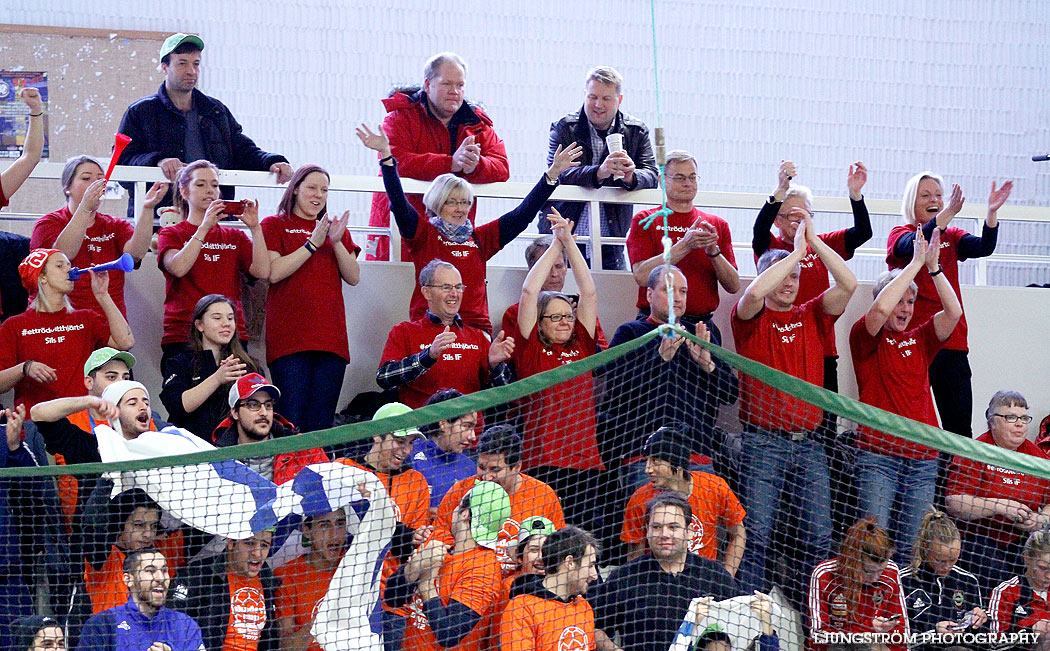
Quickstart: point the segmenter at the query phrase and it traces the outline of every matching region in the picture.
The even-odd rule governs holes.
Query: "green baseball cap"
[[[402,415],[413,411],[409,406],[399,402],[393,402],[384,405],[378,409],[371,420],[375,421],[390,417]],[[397,430],[390,432],[396,437],[401,438],[408,437],[423,436],[422,432],[417,428],[410,428],[408,429]]]
[[[114,359],[118,359],[125,362],[129,370],[135,366],[136,360],[134,356],[128,352],[115,349],[111,347],[103,347],[92,352],[85,363],[84,368],[84,375],[87,376],[96,370]]]
[[[475,483],[470,492],[471,534],[476,543],[481,546],[494,549],[499,534],[505,522],[511,515],[511,510],[509,497],[504,489],[497,483],[486,481],[480,481]]]
[[[536,535],[547,536],[551,535],[556,529],[552,521],[545,517],[541,516],[532,516],[523,520],[520,525],[517,540],[519,546],[527,542],[529,538]]]
[[[204,50],[204,43],[200,37],[192,34],[178,33],[168,37],[162,45],[159,54],[160,61],[162,60],[182,44],[185,43],[190,43],[194,45],[200,50]]]

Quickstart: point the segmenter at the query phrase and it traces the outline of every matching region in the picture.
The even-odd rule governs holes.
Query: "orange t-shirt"
[[[689,551],[711,560],[717,560],[717,528],[720,524],[725,527],[733,527],[743,522],[746,512],[724,479],[712,474],[692,470],[693,490],[687,499],[693,511],[690,526]],[[660,493],[651,482],[635,490],[628,503],[620,540],[628,544],[646,542],[644,513],[648,502]]]
[[[112,546],[110,552],[100,570],[94,570],[88,562],[84,561],[84,571],[85,587],[91,601],[93,614],[121,605],[126,604],[128,597],[128,591],[123,579],[123,565],[126,554],[116,546]],[[183,536],[181,531],[173,531],[155,539],[154,546],[164,555],[168,565],[170,574],[174,576],[176,568],[183,564]]]
[[[558,496],[548,485],[527,475],[521,474],[522,481],[517,491],[509,496],[511,515],[502,528],[496,543],[496,553],[504,571],[508,573],[513,571],[516,565],[508,552],[508,546],[516,542],[520,523],[525,519],[532,516],[542,516],[551,520],[557,530],[566,525]],[[451,532],[452,513],[477,480],[476,476],[456,482],[446,494],[440,504],[435,522],[434,538],[451,545],[454,541]]]
[[[223,651],[256,651],[262,631],[266,624],[266,604],[259,577],[249,578],[227,571],[227,577],[230,588],[230,619],[227,630]]]
[[[593,609],[581,594],[566,603],[557,599],[546,599],[530,594],[523,594],[515,597],[508,605],[502,617],[500,642],[502,651],[592,651],[595,647]]]
[[[297,630],[310,623],[316,615],[316,609],[328,590],[334,570],[319,570],[312,567],[302,556],[275,570],[275,575],[282,581],[276,593],[276,616],[278,620],[290,620],[293,630]],[[316,641],[312,641],[306,651],[322,651]]]
[[[452,598],[481,615],[482,619],[456,646],[448,648],[457,651],[480,651],[484,628],[483,623],[490,614],[502,582],[500,565],[493,551],[482,547],[477,547],[469,551],[447,557],[438,574],[438,591],[442,604],[447,607]],[[403,651],[446,651],[438,643],[423,609],[423,600],[417,593],[409,603],[409,614],[406,618],[406,622]]]
[[[347,458],[339,458],[337,462],[368,471],[377,476],[387,490],[394,505],[396,519],[413,530],[428,524],[430,517],[429,507],[430,497],[430,488],[423,474],[413,469],[407,469],[395,474],[377,472],[373,469]],[[381,593],[385,591],[387,580],[399,569],[400,563],[394,556],[388,554],[383,563],[381,574]],[[408,605],[397,608],[389,607],[383,602],[383,609],[402,616],[408,616]]]

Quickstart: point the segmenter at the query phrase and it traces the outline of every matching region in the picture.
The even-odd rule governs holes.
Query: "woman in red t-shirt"
[[[1024,538],[1029,532],[1050,526],[1050,481],[999,466],[956,456],[950,465],[945,501],[946,510],[957,519],[963,540],[962,563],[980,578],[984,589],[989,590],[1010,577],[1022,572],[1020,553]],[[1003,449],[1046,459],[1044,453],[1026,437],[1031,419],[1026,398],[1016,391],[998,391],[991,399],[986,412],[988,430],[975,440]]]
[[[981,236],[975,236],[962,229],[949,225],[962,208],[964,201],[960,187],[954,184],[947,206],[943,200],[944,187],[942,178],[930,172],[921,172],[908,181],[902,201],[902,211],[906,224],[894,227],[888,236],[886,260],[890,269],[906,267],[911,258],[916,226],[921,226],[926,241],[932,241],[934,228],[940,230],[940,265],[956,296],[961,298],[958,274],[958,263],[967,259],[990,256],[994,251],[998,234],[997,210],[1007,201],[1012,189],[1012,181],[1007,181],[999,187],[993,182],[988,201],[988,209]],[[929,371],[929,377],[943,429],[971,437],[972,402],[971,371],[968,360],[967,323],[964,315],[956,328],[934,360]],[[921,323],[941,309],[941,302],[932,278],[922,273],[917,279],[918,295],[915,304],[915,320]]]
[[[596,353],[595,335],[598,298],[594,283],[586,262],[572,235],[572,225],[554,210],[548,217],[555,237],[551,245],[530,270],[523,284],[518,318],[520,345],[515,346],[514,359],[520,379],[576,361]],[[594,532],[599,520],[599,491],[604,468],[597,446],[593,377],[587,372],[526,398],[522,465],[530,475],[550,485],[562,501],[568,520]],[[575,307],[570,296],[557,292],[540,291],[554,263],[562,259],[563,251],[567,253],[580,295]]]
[[[163,325],[161,371],[166,377],[168,361],[187,348],[186,334],[191,326],[194,306],[206,294],[219,294],[229,297],[235,304],[239,337],[246,342],[247,334],[241,301],[241,281],[245,274],[257,279],[269,278],[270,262],[258,215],[258,201],[246,200],[239,218],[251,231],[251,239],[240,229],[218,224],[225,214],[226,204],[221,198],[216,166],[205,160],[198,160],[181,169],[177,178],[177,190],[173,195],[174,203],[185,221],[162,229],[158,234],[158,263],[165,276],[166,284]]]
[[[90,310],[73,310],[68,299],[74,285],[69,276],[70,264],[68,258],[56,249],[35,249],[19,265],[19,275],[24,288],[36,295],[25,312],[7,319],[0,327],[0,379],[0,394],[14,388],[16,404],[25,404],[27,411],[36,403],[63,397],[85,395],[83,365],[94,350],[105,345],[127,351],[135,344],[130,328],[108,293],[108,272],[91,272],[91,288],[105,315],[105,320]]]
[[[107,185],[100,162],[89,156],[82,155],[71,158],[66,162],[61,178],[66,204],[62,209],[43,216],[34,225],[30,244],[31,248],[55,248],[63,252],[70,260],[72,265],[81,268],[115,260],[125,253],[130,254],[136,263],[140,262],[148,250],[152,236],[153,210],[167,192],[168,183],[155,183],[145,197],[145,202],[134,227],[126,220],[98,212]],[[76,309],[89,309],[101,315],[102,309],[94,298],[87,283],[77,283],[69,298]],[[123,270],[110,273],[109,294],[126,318]]]
[[[282,196],[277,214],[264,219],[262,223],[270,260],[269,291],[266,304],[266,331],[267,362],[276,385],[286,389],[281,402],[281,414],[307,432],[331,427],[341,389],[344,372],[349,360],[348,336],[342,284],[356,285],[361,277],[357,257],[360,251],[346,229],[350,211],[334,217],[327,213],[329,174],[317,165],[304,165],[296,171]]]
[[[391,153],[389,140],[381,127],[376,134],[363,124],[356,131],[365,146],[380,153],[380,165],[391,209],[406,246],[412,253],[417,276],[432,259],[440,259],[454,265],[460,273],[464,287],[459,315],[466,325],[478,328],[487,333],[492,331],[486,288],[486,262],[526,229],[557,186],[560,173],[571,167],[577,167],[583,150],[574,143],[563,150],[560,145],[553,157],[553,163],[519,206],[495,220],[475,227],[469,217],[474,198],[471,184],[455,174],[443,174],[434,179],[422,199],[428,213],[422,217],[408,201],[402,188],[395,161]],[[414,321],[425,317],[426,303],[418,283],[414,288],[410,303],[409,319]]]

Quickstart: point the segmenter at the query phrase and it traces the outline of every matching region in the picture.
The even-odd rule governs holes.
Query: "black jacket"
[[[168,413],[172,424],[185,429],[202,439],[210,442],[212,431],[231,413],[228,400],[229,386],[221,386],[193,412],[188,412],[183,408],[182,394],[200,384],[218,370],[213,354],[209,351],[184,350],[168,361],[160,398]]]
[[[210,650],[219,650],[223,648],[231,611],[229,582],[227,576],[226,554],[224,553],[187,565],[179,573],[169,594],[168,606],[185,613],[197,622],[201,629],[205,647]],[[280,647],[275,615],[276,593],[279,583],[265,563],[259,576],[265,601],[266,621],[258,643],[257,651],[275,651]]]
[[[133,139],[120,156],[119,165],[156,166],[159,161],[166,158],[178,158],[186,163],[184,141],[186,128],[185,115],[170,101],[163,82],[156,94],[135,101],[125,112],[118,131]],[[282,155],[263,151],[247,136],[242,133],[242,128],[227,107],[217,99],[209,97],[198,90],[193,90],[193,104],[200,118],[200,131],[207,159],[222,169],[267,171],[274,163],[288,161]],[[128,217],[134,220],[134,183],[124,183],[129,192]],[[229,200],[234,198],[234,187],[221,186],[222,198]],[[160,205],[171,205],[171,190]]]
[[[983,601],[979,582],[976,576],[955,566],[943,577],[936,575],[924,565],[915,571],[909,566],[901,569],[899,577],[908,612],[908,617],[912,633],[921,634],[936,631],[936,623],[943,621],[959,622],[974,608],[983,607]]]
[[[594,161],[594,165],[585,162],[578,167],[566,169],[559,177],[560,183],[594,188],[605,187],[615,187],[631,190],[656,188],[659,183],[659,174],[646,125],[642,121],[619,111],[608,133],[622,133],[624,150],[630,156],[636,167],[632,184],[628,185],[611,177],[599,182],[596,174],[601,163],[608,155],[607,147],[596,154],[592,151],[588,121],[582,107],[579,111],[567,115],[550,126],[548,164],[552,164],[558,145],[564,148],[575,142],[584,149],[581,161]],[[617,236],[626,236],[633,214],[633,206],[629,204],[607,204],[604,209],[610,231]],[[555,205],[565,218],[578,224],[579,218],[585,204],[577,202],[555,202]],[[541,219],[539,223],[541,230],[550,228],[545,219]]]

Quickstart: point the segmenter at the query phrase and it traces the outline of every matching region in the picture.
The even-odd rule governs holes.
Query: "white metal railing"
[[[601,244],[624,244],[625,238],[601,237],[599,203],[658,205],[662,204],[662,192],[658,189],[628,191],[561,185],[553,192],[552,200],[580,201],[589,203],[590,234],[576,239],[588,242],[592,268],[602,269]],[[766,202],[767,194],[717,192],[699,192],[694,204],[702,208],[759,209]],[[140,212],[146,192],[146,183],[166,180],[158,167],[116,166],[111,180],[135,183],[135,213]],[[255,171],[219,170],[219,182],[223,185],[272,189],[284,188],[272,173]],[[381,176],[331,175],[329,192],[371,193],[384,191]],[[533,187],[532,183],[507,182],[473,185],[474,195],[481,198],[523,199]],[[1050,223],[1050,206],[1020,206],[1008,204],[998,211],[999,221],[1034,222]],[[353,233],[389,235],[390,239],[391,261],[401,261],[398,230],[391,223],[391,227],[374,227],[358,225],[348,227]],[[844,197],[813,197],[813,209],[818,212],[851,214],[850,202]],[[900,200],[865,199],[870,214],[899,214]],[[64,164],[48,162],[37,165],[30,177],[37,179],[60,179]],[[996,253],[992,258],[1003,261],[1050,264],[1050,256]],[[967,203],[958,218],[983,221],[987,205]],[[402,184],[406,193],[422,193],[430,186],[428,182],[404,178]],[[986,284],[988,257],[977,260],[976,285]],[[1,212],[0,220],[34,220],[41,215]],[[885,248],[862,247],[855,253],[860,256],[885,256]],[[750,255],[751,241],[733,241],[734,252]],[[0,162],[0,169],[6,168],[10,161]]]

